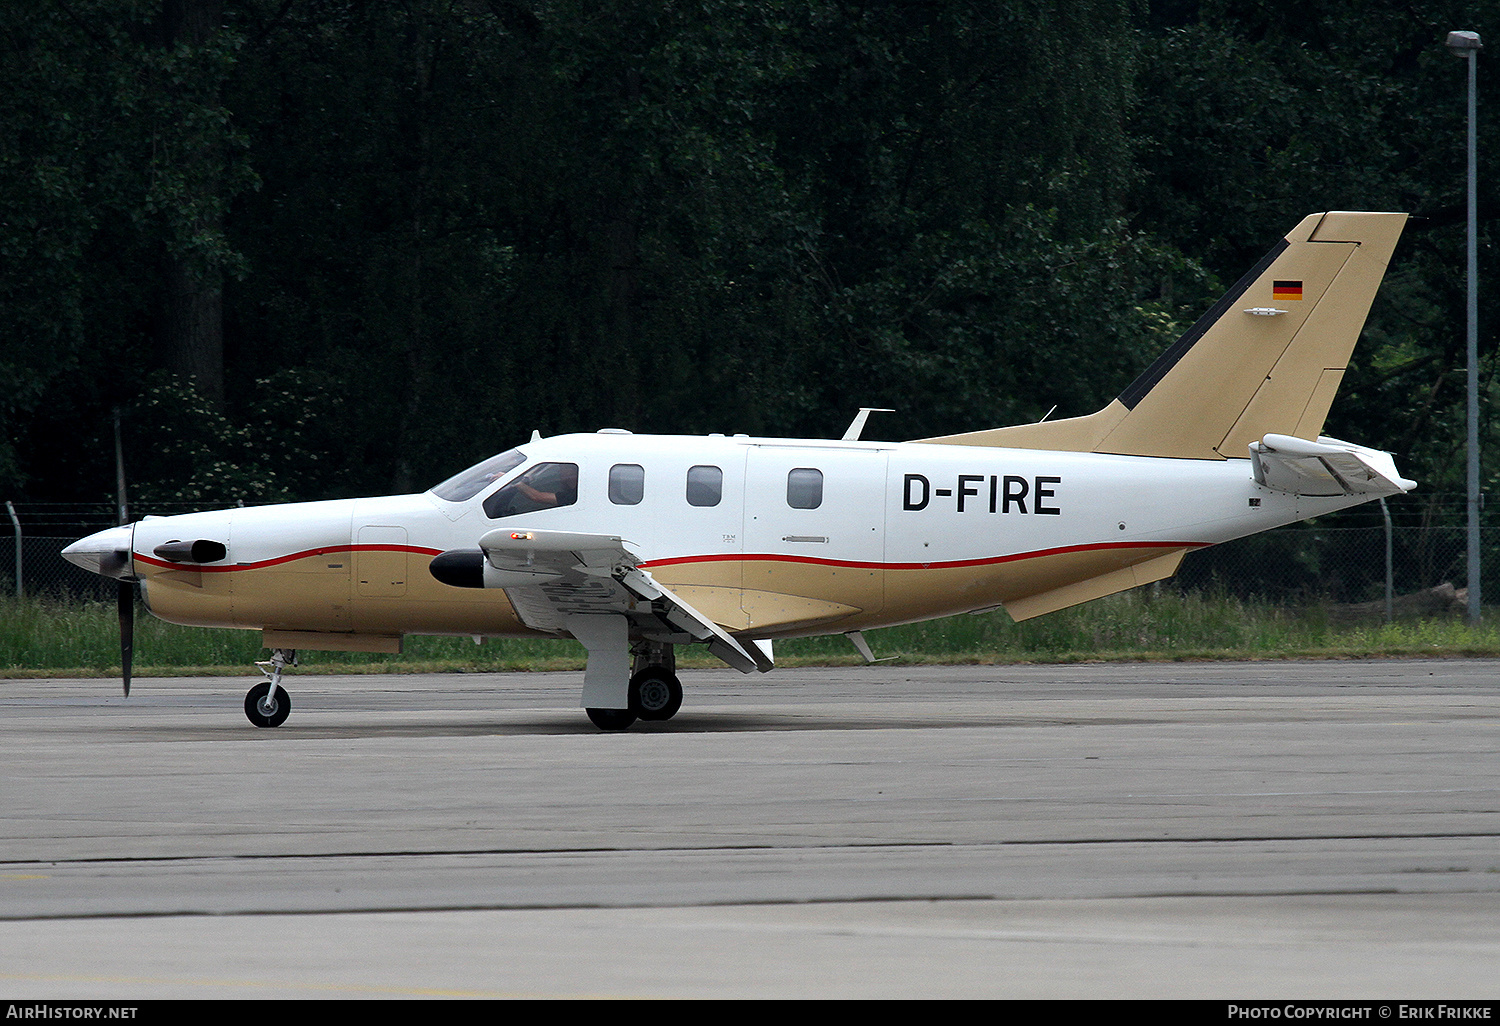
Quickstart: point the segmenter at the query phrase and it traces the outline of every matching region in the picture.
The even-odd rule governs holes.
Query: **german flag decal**
[[[1272,295],[1274,300],[1296,300],[1300,301],[1303,297],[1303,284],[1301,280],[1274,280]]]

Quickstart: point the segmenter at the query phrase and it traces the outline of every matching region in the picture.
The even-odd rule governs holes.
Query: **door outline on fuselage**
[[[743,532],[743,608],[753,627],[774,618],[797,617],[778,596],[792,596],[822,605],[829,618],[842,606],[847,615],[877,616],[884,607],[888,449],[838,446],[755,444],[747,446]],[[791,506],[790,475],[799,470],[816,470],[822,474],[822,499],[814,509]],[[818,609],[807,608],[808,618],[819,618]]]
[[[409,557],[407,532],[404,527],[389,525],[366,525],[357,529],[354,550],[355,592],[362,598],[397,598],[406,596],[409,571]]]

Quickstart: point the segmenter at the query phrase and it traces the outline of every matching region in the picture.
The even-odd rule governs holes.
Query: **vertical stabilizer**
[[[1246,456],[1248,445],[1271,433],[1316,440],[1407,217],[1404,213],[1330,212],[1306,217],[1111,404],[1090,416],[923,439],[927,442],[1206,459]]]

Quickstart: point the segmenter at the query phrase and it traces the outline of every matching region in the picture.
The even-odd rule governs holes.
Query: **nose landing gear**
[[[290,712],[291,705],[288,693],[279,685],[285,665],[296,665],[296,654],[294,650],[274,649],[271,660],[257,661],[256,665],[265,676],[267,680],[251,688],[247,693],[244,706],[246,714],[252,724],[264,728],[275,727],[284,723]]]

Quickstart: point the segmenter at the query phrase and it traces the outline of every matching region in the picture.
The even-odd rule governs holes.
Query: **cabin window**
[[[718,505],[722,497],[723,472],[719,467],[699,465],[690,468],[687,475],[686,498],[690,505],[701,507],[709,507]]]
[[[823,494],[823,475],[821,471],[813,468],[797,468],[789,471],[787,481],[787,502],[790,507],[801,509],[816,509],[821,505]]]
[[[432,489],[433,494],[448,501],[459,502],[467,500],[523,463],[526,457],[520,450],[513,449],[490,458],[448,479]]]
[[[608,497],[613,504],[632,505],[641,503],[643,498],[644,482],[644,471],[642,465],[621,464],[611,467],[608,483]]]
[[[499,518],[551,508],[572,505],[577,501],[578,465],[573,463],[542,463],[536,465],[511,483],[501,488],[484,500],[483,507],[489,518]]]

